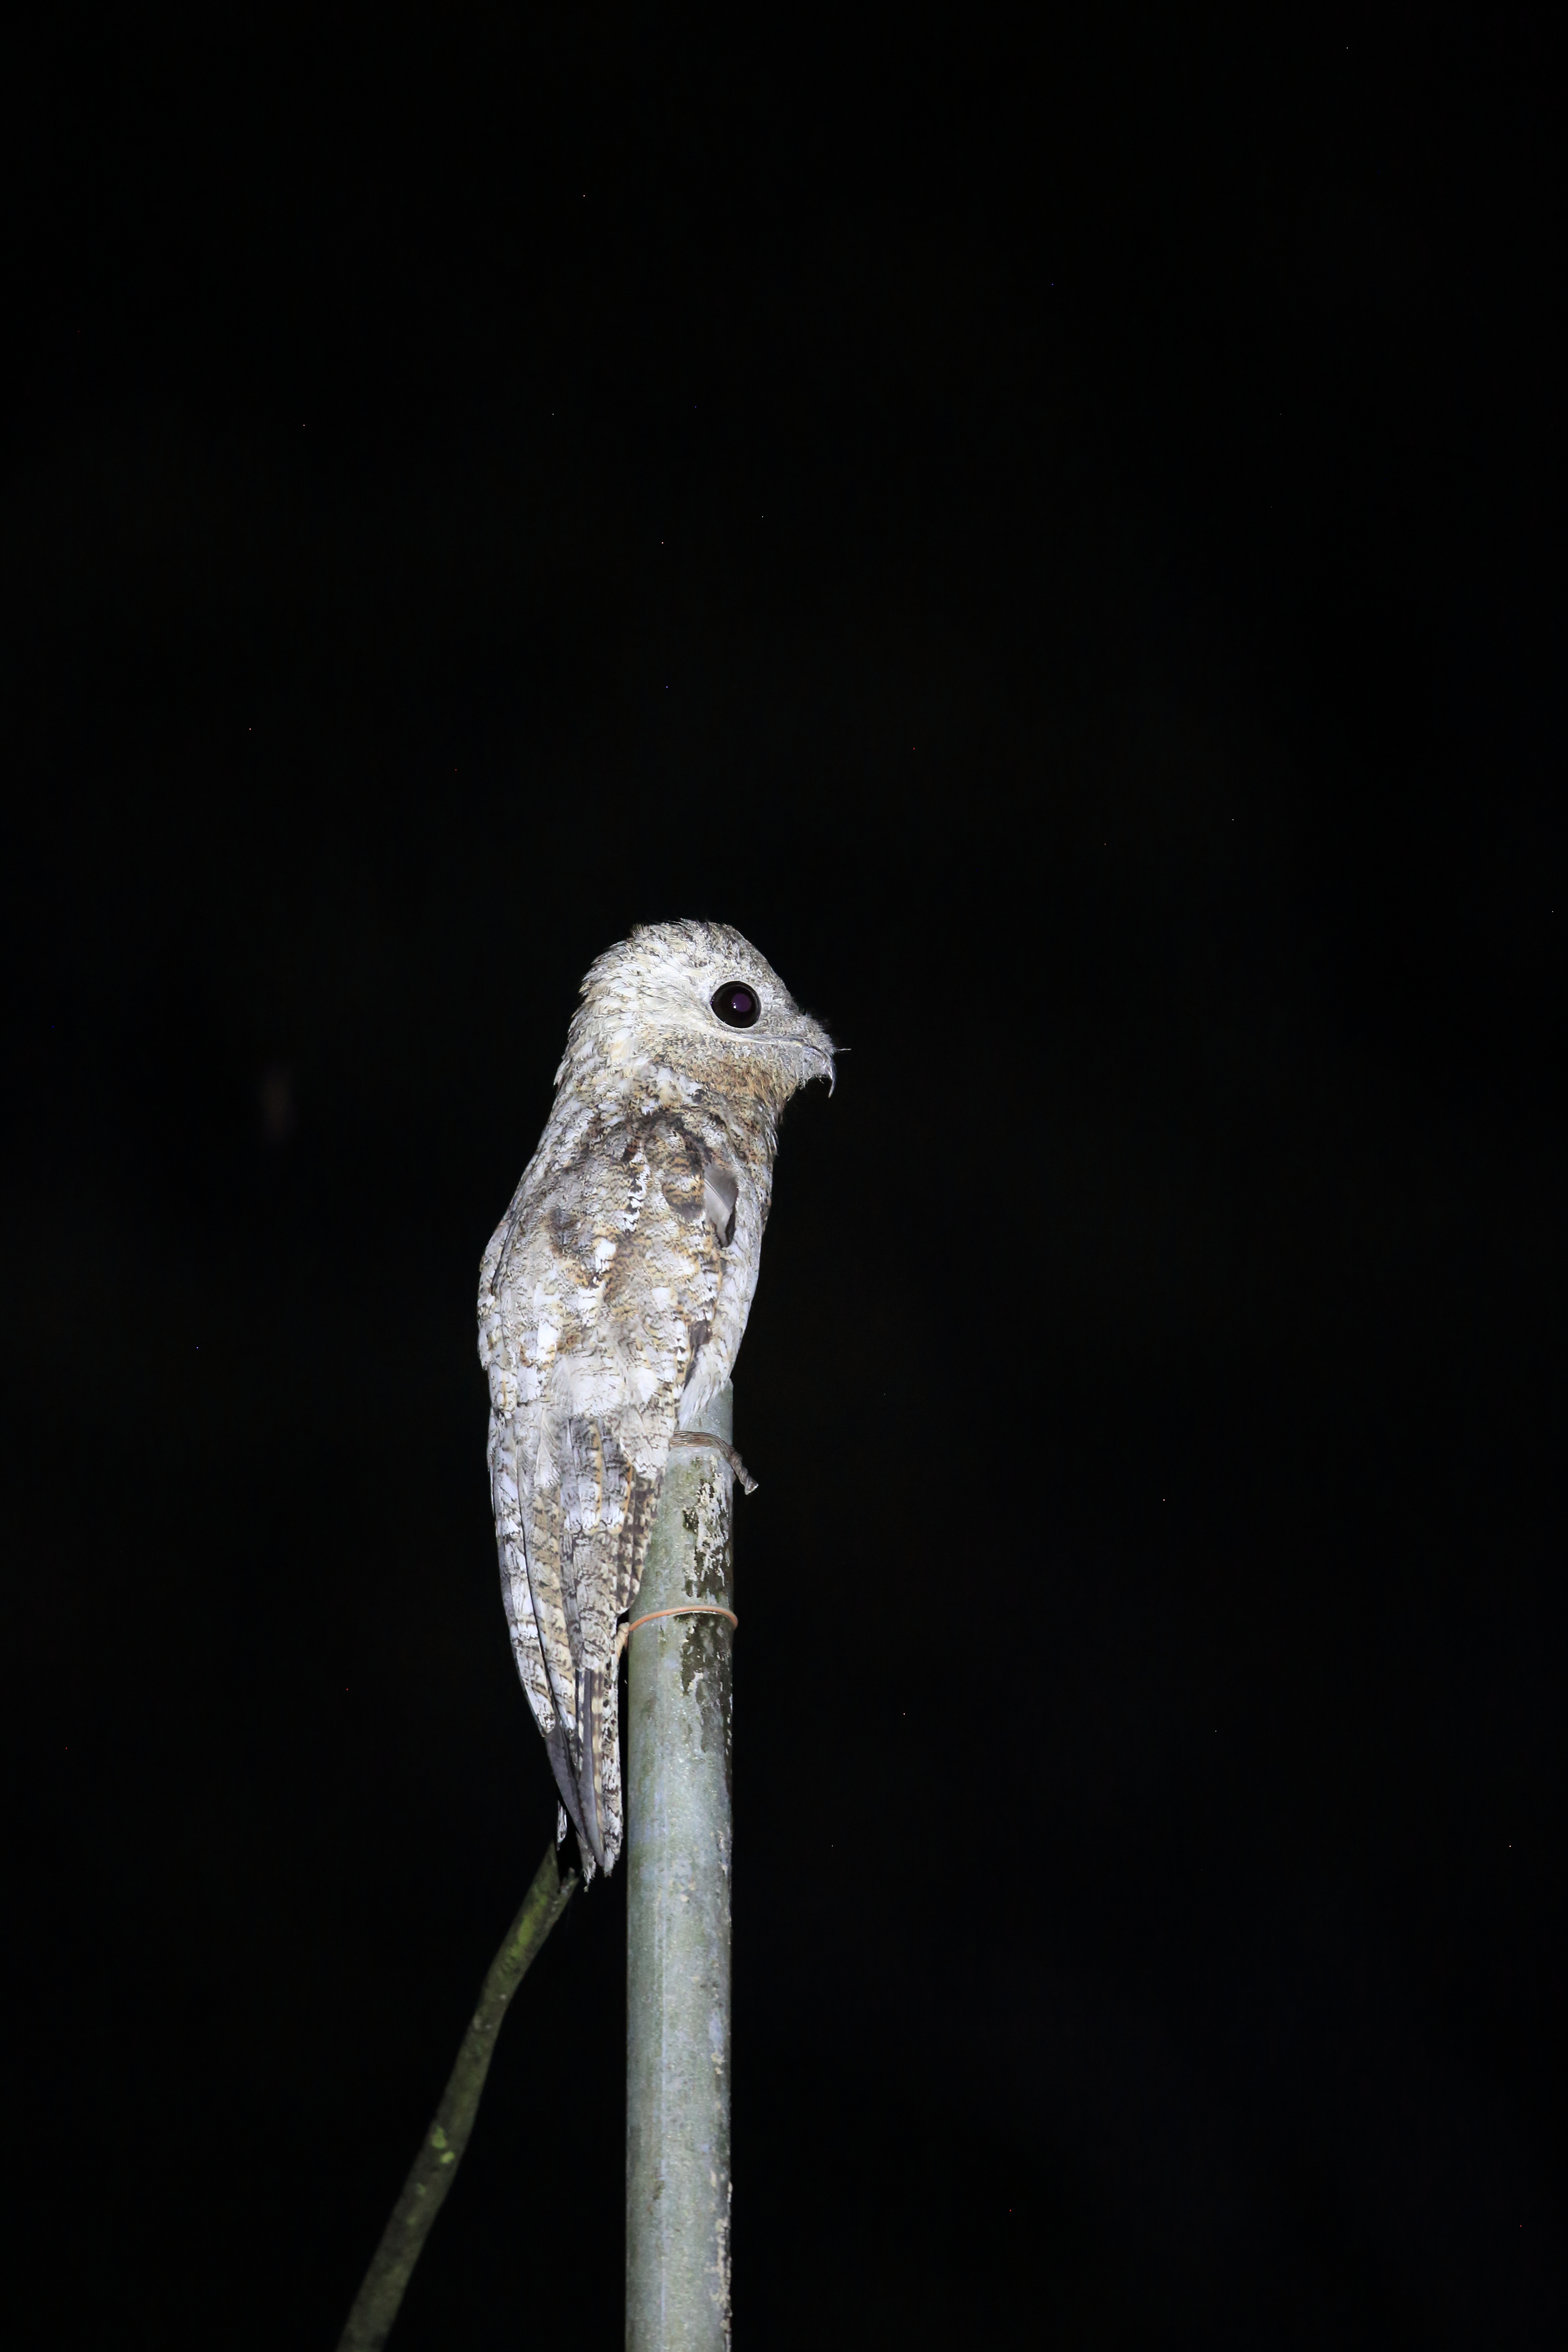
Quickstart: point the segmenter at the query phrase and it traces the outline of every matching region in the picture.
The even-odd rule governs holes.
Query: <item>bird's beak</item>
[[[823,1068],[815,1075],[825,1075],[828,1077],[830,1099],[836,1086],[835,1046],[827,1033],[816,1023],[807,1020],[795,1035],[795,1041],[821,1061]]]

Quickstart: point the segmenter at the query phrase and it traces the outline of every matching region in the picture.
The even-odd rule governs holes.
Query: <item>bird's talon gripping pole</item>
[[[728,1463],[748,1496],[757,1491],[758,1482],[751,1475],[735,1448],[725,1440],[701,1429],[677,1431],[669,1440],[670,1451],[679,1448],[711,1451],[721,1454]]]

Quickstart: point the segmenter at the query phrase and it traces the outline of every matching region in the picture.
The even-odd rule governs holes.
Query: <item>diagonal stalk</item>
[[[489,1971],[438,2107],[372,2260],[339,2342],[338,2352],[379,2352],[391,2330],[429,2231],[451,2186],[470,2136],[500,2025],[512,1995],[580,1884],[574,1872],[562,1878],[552,1842]]]

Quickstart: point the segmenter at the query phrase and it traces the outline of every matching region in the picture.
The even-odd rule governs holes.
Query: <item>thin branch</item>
[[[500,2025],[512,1995],[580,1883],[574,1872],[560,1877],[554,1843],[551,1843],[487,1978],[434,2119],[407,2177],[340,2338],[338,2352],[379,2352],[393,2326],[412,2274],[431,2228],[449,2189],[470,2136]]]

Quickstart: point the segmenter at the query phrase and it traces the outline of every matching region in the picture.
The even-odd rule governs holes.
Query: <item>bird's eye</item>
[[[753,991],[742,983],[728,982],[719,988],[710,1000],[711,1008],[721,1021],[731,1027],[746,1028],[755,1024],[760,1010],[759,1001]]]

